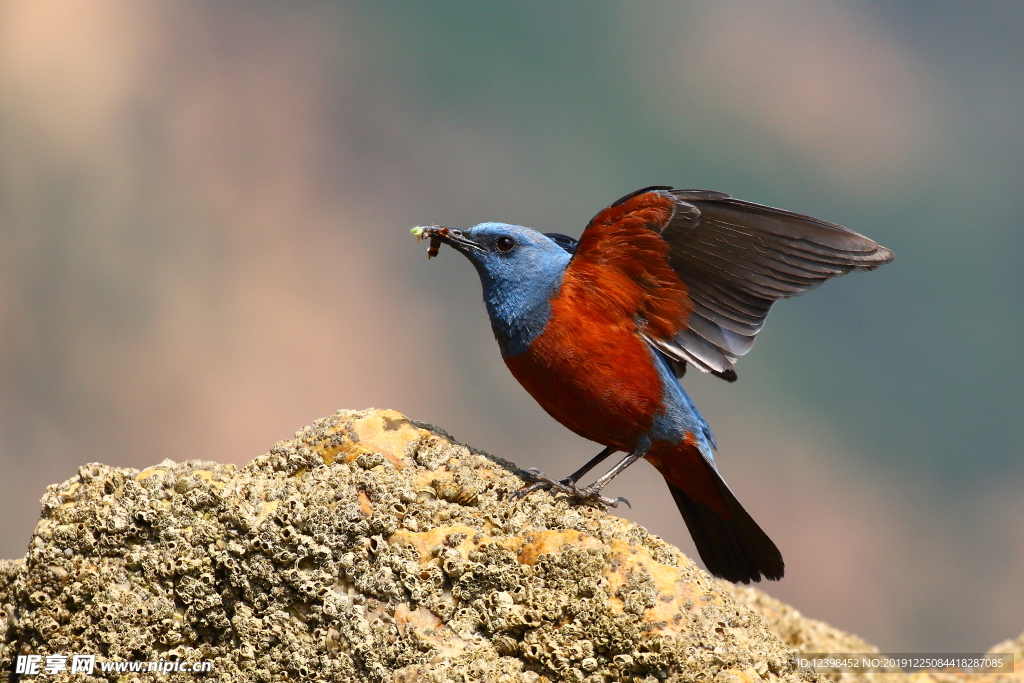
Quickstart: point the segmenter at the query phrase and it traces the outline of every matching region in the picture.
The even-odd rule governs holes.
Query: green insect
[[[418,242],[429,237],[428,258],[432,258],[438,255],[442,236],[447,236],[449,229],[446,227],[433,225],[429,226],[419,226],[412,228],[410,232],[417,237]]]

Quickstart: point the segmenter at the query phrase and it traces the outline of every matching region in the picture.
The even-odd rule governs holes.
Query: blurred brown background
[[[1024,517],[1022,309],[1024,298],[1024,6],[1014,2],[726,1],[717,2],[209,2],[0,0],[0,557],[22,556],[46,485],[67,479],[88,461],[140,468],[167,458],[244,462],[336,408],[391,407],[445,427],[461,440],[561,476],[600,449],[553,423],[515,383],[498,358],[471,266],[448,250],[429,263],[407,228],[429,222],[460,226],[495,219],[577,235],[592,214],[620,195],[649,184],[710,188],[845,224],[896,250],[896,262],[873,274],[849,276],[777,309],[733,386],[691,373],[685,383],[719,438],[721,466],[733,489],[787,555],[787,578],[767,589],[803,611],[895,651],[980,651],[1024,628]],[[662,481],[642,462],[615,482],[610,493],[634,500],[629,516],[687,550],[693,548]]]

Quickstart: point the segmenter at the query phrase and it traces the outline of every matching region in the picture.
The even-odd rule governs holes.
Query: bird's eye
[[[497,239],[495,243],[499,251],[504,252],[508,252],[512,250],[516,245],[515,241],[510,237],[506,236],[502,236]]]

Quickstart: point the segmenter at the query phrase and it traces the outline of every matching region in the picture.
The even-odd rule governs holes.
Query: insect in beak
[[[470,250],[481,251],[487,251],[484,247],[466,237],[462,230],[433,225],[434,226],[422,226],[411,229],[412,233],[420,240],[429,238],[430,242],[428,253],[429,259],[437,255],[439,247],[442,243],[447,244],[453,248],[465,254]]]
[[[442,237],[447,237],[450,230],[446,227],[431,225],[433,226],[418,226],[411,229],[412,234],[416,236],[418,241],[429,238],[428,255],[428,259],[438,255]]]

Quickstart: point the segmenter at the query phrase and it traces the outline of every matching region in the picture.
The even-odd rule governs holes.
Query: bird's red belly
[[[560,310],[556,299],[550,322],[526,353],[505,360],[512,374],[543,408],[559,422],[582,437],[628,452],[639,438],[651,428],[654,417],[662,408],[662,385],[650,351],[631,321],[616,325],[594,316],[574,316]]]

